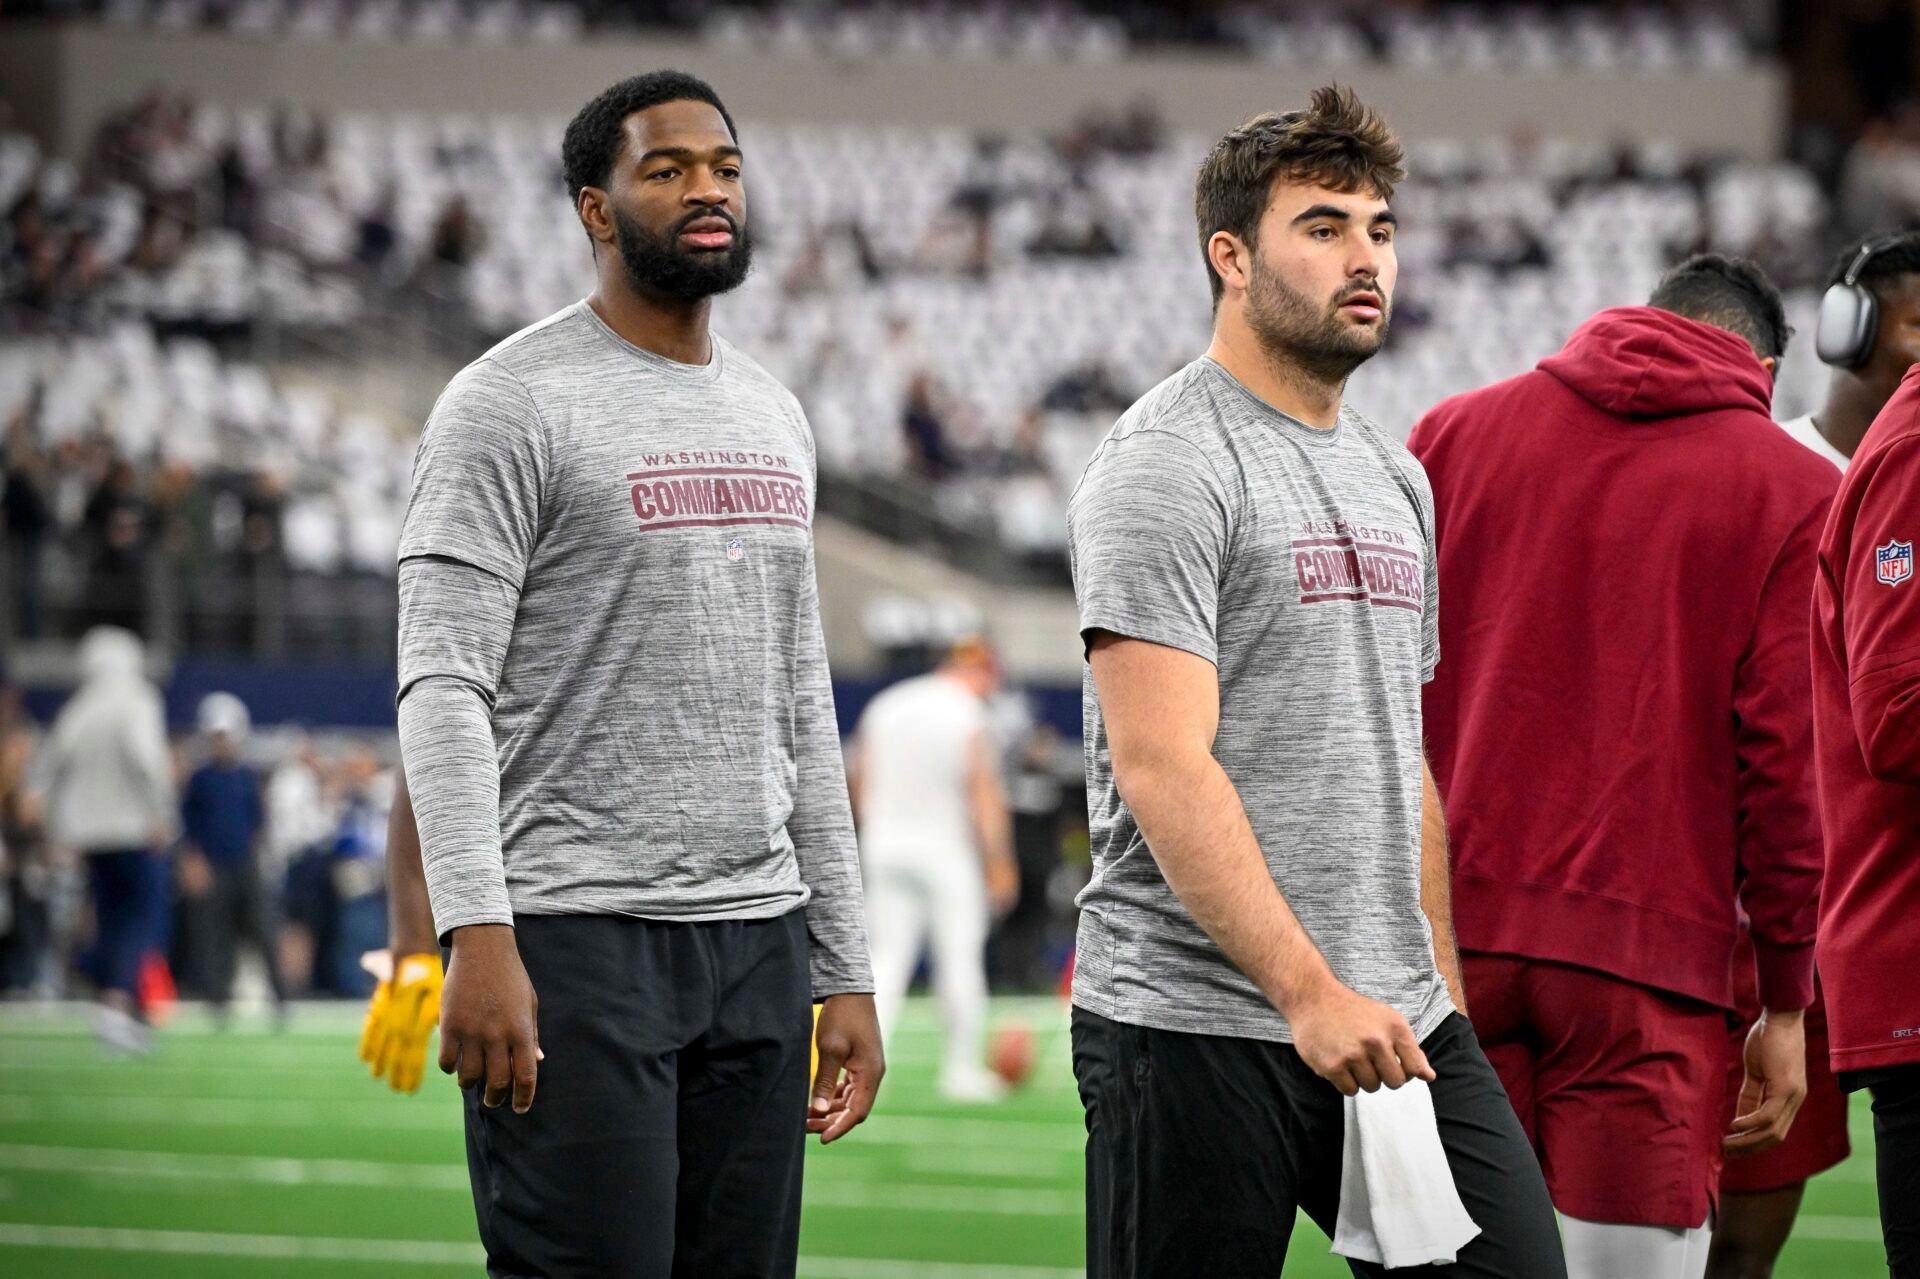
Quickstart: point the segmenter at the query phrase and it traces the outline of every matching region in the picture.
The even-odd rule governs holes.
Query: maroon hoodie
[[[1751,917],[1762,1000],[1771,1008],[1804,1008],[1812,998],[1812,949],[1821,860],[1812,768],[1809,618],[1817,541],[1839,474],[1770,421],[1771,378],[1745,340],[1718,328],[1643,306],[1602,311],[1533,372],[1444,402],[1425,417],[1408,442],[1429,473],[1436,497],[1442,661],[1423,704],[1432,768],[1446,805],[1451,833],[1455,922],[1461,949],[1572,963],[1728,1008],[1739,901]]]
[[[1874,421],[1844,478],[1824,533],[1816,584],[1813,650],[1818,771],[1827,850],[1818,956],[1829,1009],[1832,1068],[1853,1071],[1920,1063],[1920,829],[1920,583],[1916,583],[1914,546],[1920,542],[1920,365],[1915,365]]]

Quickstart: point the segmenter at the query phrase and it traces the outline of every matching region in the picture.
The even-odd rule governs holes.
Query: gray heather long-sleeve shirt
[[[603,913],[682,921],[771,917],[807,907],[814,998],[872,988],[856,854],[818,609],[811,531],[815,478],[812,440],[795,397],[750,359],[717,336],[708,366],[684,366],[627,344],[582,302],[510,338],[456,376],[436,405],[421,442],[401,545],[400,729],[437,929],[510,921],[515,914]]]

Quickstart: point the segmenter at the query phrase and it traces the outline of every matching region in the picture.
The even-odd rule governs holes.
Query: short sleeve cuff
[[[1127,615],[1120,610],[1094,603],[1081,609],[1081,633],[1084,650],[1090,647],[1093,633],[1104,631],[1122,637],[1187,652],[1217,666],[1217,644],[1214,636],[1176,623],[1166,618],[1144,618]]]

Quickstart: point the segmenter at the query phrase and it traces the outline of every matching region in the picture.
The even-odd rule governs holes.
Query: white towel
[[[1459,1249],[1481,1232],[1460,1200],[1439,1135],[1428,1083],[1416,1077],[1397,1090],[1382,1089],[1345,1098],[1345,1124],[1340,1201],[1332,1252],[1393,1268],[1455,1261]]]

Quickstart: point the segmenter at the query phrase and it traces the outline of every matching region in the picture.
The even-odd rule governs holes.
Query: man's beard
[[[745,227],[721,209],[699,209],[674,222],[664,234],[657,233],[616,208],[612,210],[617,244],[631,282],[637,292],[689,303],[732,290],[745,280],[751,267],[752,245]],[[717,217],[727,221],[733,232],[733,243],[724,251],[688,249],[680,244],[679,236],[684,227],[697,220]]]
[[[1281,278],[1256,260],[1249,283],[1247,316],[1250,327],[1269,359],[1295,366],[1306,377],[1326,385],[1343,384],[1354,369],[1376,354],[1385,339],[1390,316],[1388,295],[1377,284],[1367,280],[1347,286],[1325,309],[1306,295],[1291,288]],[[1370,327],[1357,325],[1340,313],[1340,307],[1360,292],[1371,292],[1380,300],[1381,314],[1378,324]]]

